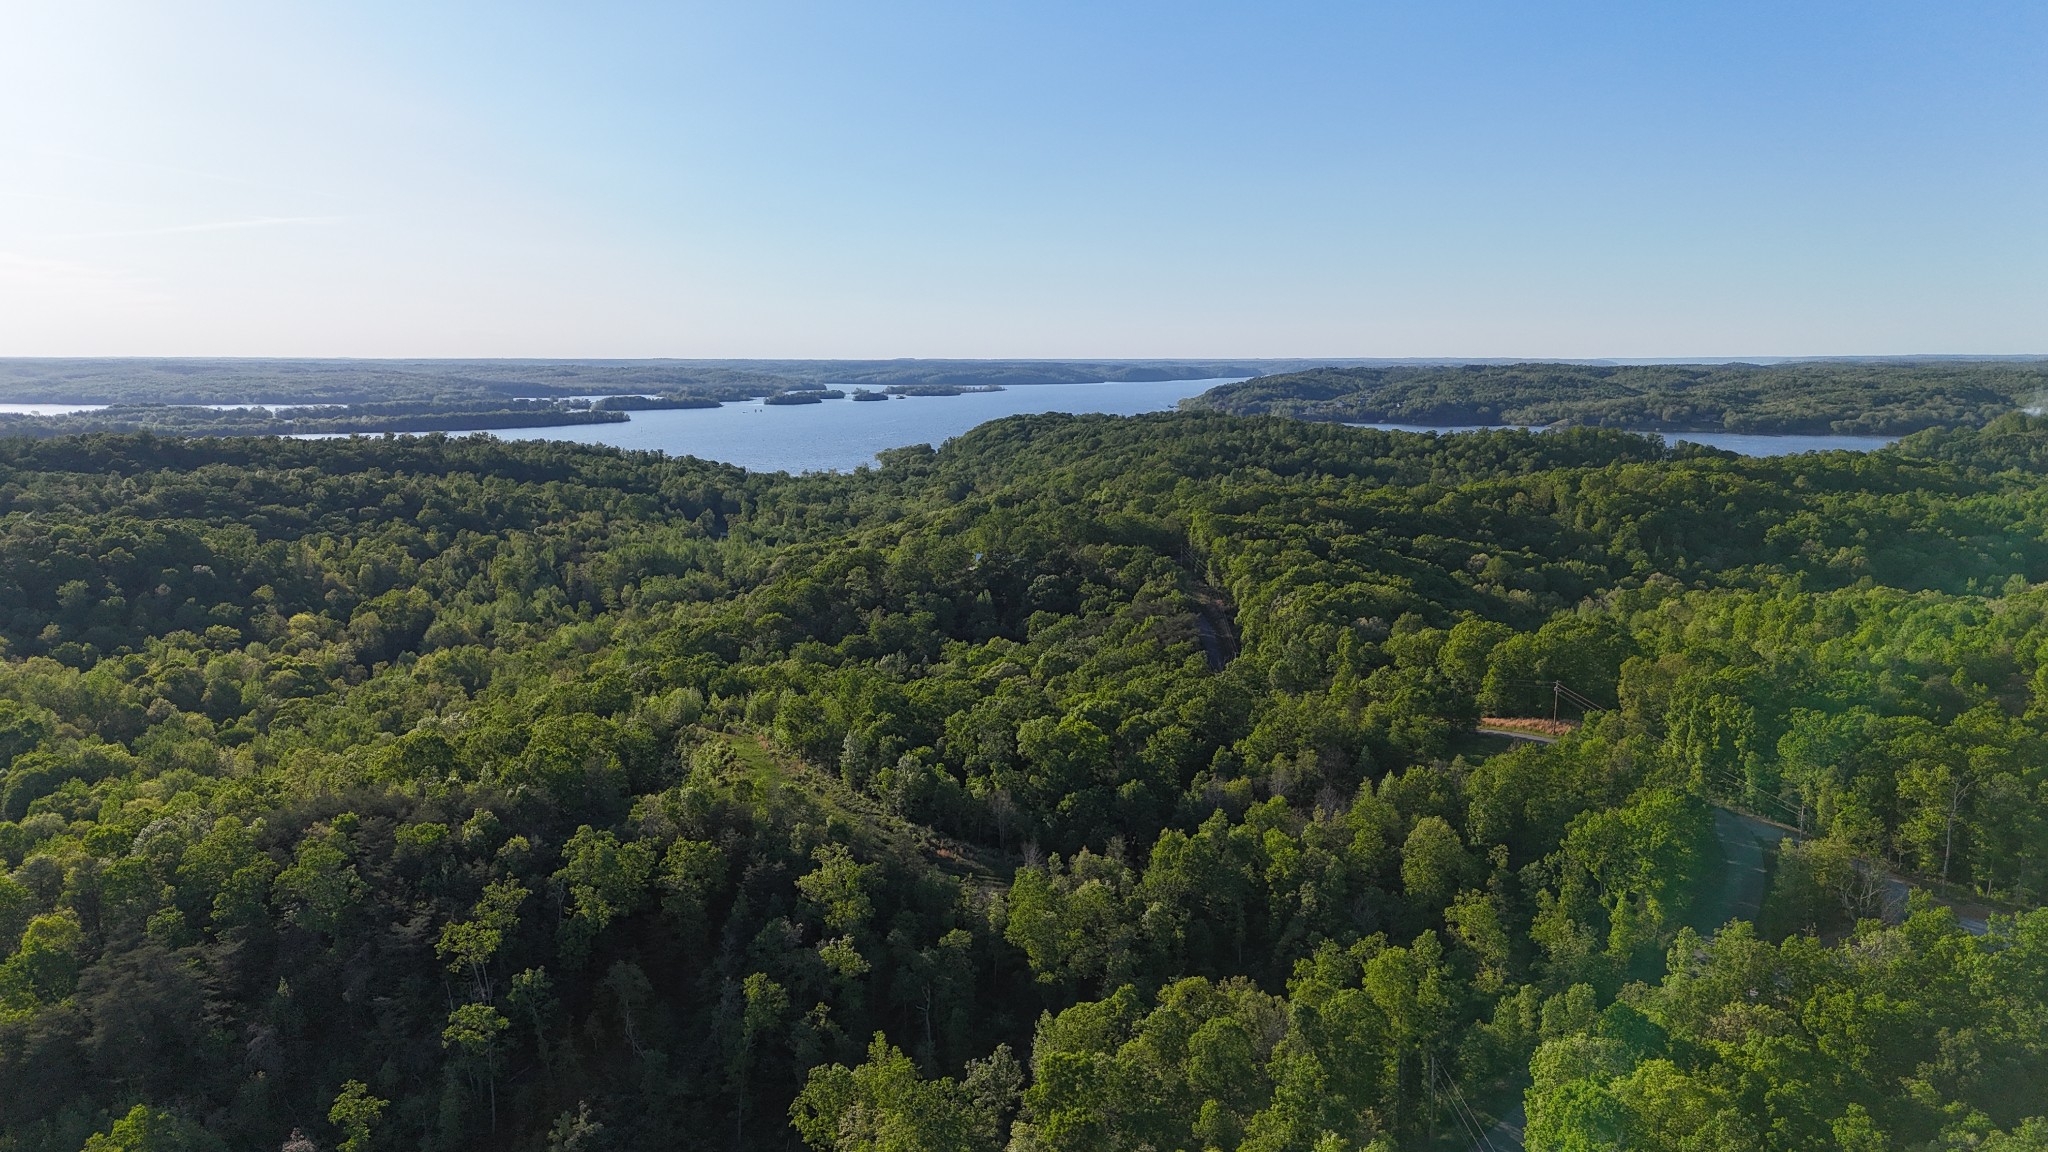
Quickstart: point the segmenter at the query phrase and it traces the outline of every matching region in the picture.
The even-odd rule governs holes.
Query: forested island
[[[817,404],[829,399],[842,399],[847,395],[844,391],[836,389],[812,388],[800,388],[781,391],[762,398],[762,404],[771,406],[780,405]]]
[[[884,390],[891,395],[927,397],[936,396],[954,396],[975,393],[983,393],[1004,391],[1003,386],[995,384],[965,385],[956,384],[914,384],[910,385],[891,385]]]
[[[1326,421],[1447,426],[1524,426],[1586,425],[1627,429],[1704,432],[1898,435],[1936,426],[1979,425],[2015,409],[2037,407],[2048,393],[2048,359],[2019,360],[1947,359],[1795,362],[1778,364],[1693,364],[1615,365],[1548,363],[1334,367],[1267,376],[1224,385],[1184,402],[1184,406],[1246,415],[1267,414]]]
[[[1527,1148],[2038,1150],[2048,1129],[2048,717],[2048,421],[2021,415],[1907,438],[1890,451],[1753,459],[1601,429],[1429,436],[1211,413],[1014,417],[850,474],[778,475],[599,447],[439,436],[321,441],[107,434],[0,443],[0,1150],[712,1149],[1341,1152],[1471,1148],[1522,1103]],[[1764,816],[1791,830],[1758,869],[1731,865],[1723,826]],[[1481,735],[1479,718],[1552,718],[1555,744]]]

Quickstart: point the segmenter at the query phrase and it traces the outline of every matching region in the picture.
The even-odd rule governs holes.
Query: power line
[[[1558,680],[1552,682],[1554,692],[1573,702],[1584,711],[1599,711],[1606,710],[1602,705]]]
[[[1447,1072],[1443,1072],[1437,1062],[1432,1057],[1429,1061],[1432,1095],[1441,1095],[1451,1101],[1451,1111],[1463,1130],[1473,1139],[1475,1148],[1483,1148],[1488,1152],[1497,1152],[1487,1135],[1484,1126],[1463,1098],[1462,1092],[1455,1080]],[[1449,1093],[1439,1093],[1437,1079],[1440,1075]]]
[[[1795,828],[1803,824],[1803,814],[1799,809],[1775,795],[1757,787],[1744,778],[1737,776],[1732,769],[1720,768],[1717,779],[1723,786],[1731,789],[1739,796],[1746,797],[1752,794],[1757,798],[1776,806],[1780,812],[1792,818]]]
[[[1458,1083],[1446,1073],[1446,1077],[1457,1106],[1463,1109],[1473,1126],[1480,1131],[1479,1142],[1491,1152],[1497,1152],[1489,1134],[1488,1127],[1465,1098]]]
[[[1486,1139],[1483,1131],[1476,1128],[1464,1113],[1452,1102],[1451,1111],[1460,1128],[1473,1143],[1474,1148],[1482,1148],[1489,1152],[1496,1152]],[[1441,1099],[1450,1100],[1448,1096],[1438,1093]]]

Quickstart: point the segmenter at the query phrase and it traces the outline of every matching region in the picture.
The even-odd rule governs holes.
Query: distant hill
[[[1976,426],[2021,407],[2032,406],[2048,389],[2048,360],[1812,360],[1774,364],[1591,364],[1545,363],[1328,367],[1261,377],[1213,389],[1183,404],[1242,415],[1273,414],[1320,421],[1463,426],[1580,424],[1615,428],[1770,433],[1897,435],[1935,426]]]

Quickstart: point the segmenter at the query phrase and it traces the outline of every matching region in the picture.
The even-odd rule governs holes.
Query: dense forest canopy
[[[786,476],[594,447],[442,437],[317,442],[112,435],[0,442],[0,1080],[0,1152],[167,1149],[721,1149],[1315,1152],[1466,1147],[1521,1099],[1531,1149],[2041,1149],[2048,1134],[2048,913],[2032,912],[2048,879],[2048,420],[2013,415],[1871,453],[1752,459],[1600,429],[1433,437],[1205,413],[1018,417],[847,475]],[[1730,923],[1717,820],[1756,811],[1792,828],[1752,916]],[[1479,716],[1548,716],[1557,681],[1600,706],[1561,742],[1513,744],[1473,732]],[[1976,933],[1930,894],[2000,909]]]
[[[2019,408],[2037,406],[2048,392],[2048,359],[2017,360],[1807,361],[1767,365],[1721,364],[1598,365],[1553,363],[1330,367],[1266,376],[1213,389],[1183,405],[1244,415],[1271,414],[1326,421],[1450,426],[1548,426],[1561,423],[1630,429],[1705,432],[1897,435],[1937,426],[1976,426]]]

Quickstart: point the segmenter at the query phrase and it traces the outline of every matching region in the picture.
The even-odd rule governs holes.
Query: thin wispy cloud
[[[293,225],[336,223],[348,218],[341,216],[257,216],[242,219],[202,222],[141,229],[102,231],[53,235],[49,239],[62,240],[128,238],[248,230]]]

